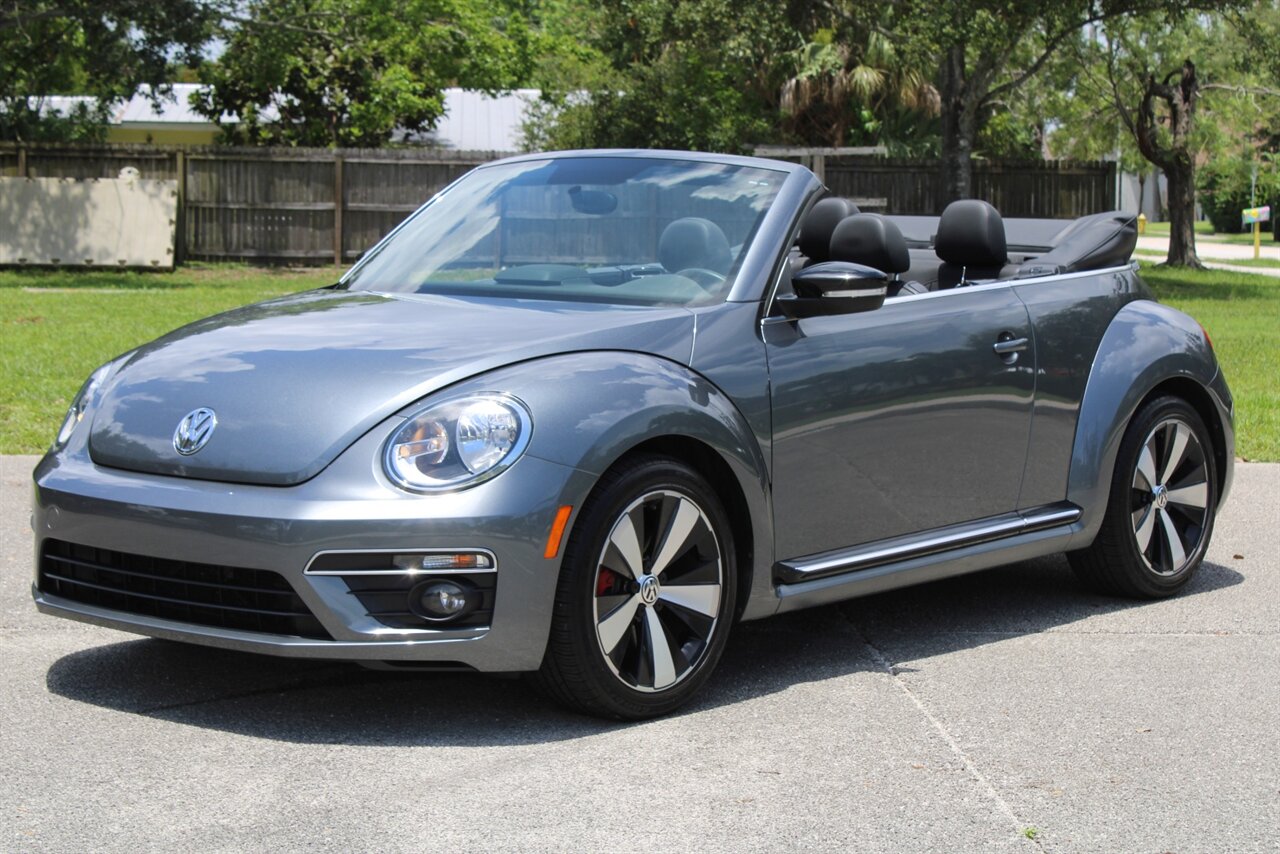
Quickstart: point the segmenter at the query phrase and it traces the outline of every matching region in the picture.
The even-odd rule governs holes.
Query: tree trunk
[[[1194,161],[1189,159],[1174,164],[1174,168],[1165,172],[1168,183],[1168,205],[1170,217],[1170,242],[1166,263],[1173,266],[1203,267],[1196,252],[1194,231],[1195,189]]]
[[[977,109],[969,95],[965,73],[965,49],[963,45],[954,45],[946,50],[941,62],[939,75],[941,108],[941,185],[943,189],[939,209],[954,200],[972,197],[972,152],[977,129]]]
[[[1168,182],[1168,204],[1170,219],[1170,245],[1166,263],[1173,266],[1203,267],[1196,253],[1194,227],[1195,201],[1195,161],[1189,147],[1199,86],[1194,64],[1187,59],[1180,70],[1168,74],[1161,83],[1148,73],[1143,97],[1133,128],[1139,149],[1144,157],[1164,172]],[[1158,97],[1168,106],[1168,144],[1164,143],[1156,131],[1161,123],[1155,112],[1154,103]],[[1177,85],[1172,85],[1175,77],[1179,78]]]

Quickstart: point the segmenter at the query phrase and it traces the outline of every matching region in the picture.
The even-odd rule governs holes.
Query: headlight
[[[532,429],[531,417],[523,404],[514,398],[498,394],[479,394],[429,406],[409,418],[388,440],[384,454],[384,467],[391,480],[404,489],[419,492],[443,491],[464,488],[495,476],[514,463],[527,445]]]
[[[84,415],[93,398],[114,365],[114,361],[96,369],[90,376],[73,399],[53,444],[53,451],[61,450],[67,444]]]

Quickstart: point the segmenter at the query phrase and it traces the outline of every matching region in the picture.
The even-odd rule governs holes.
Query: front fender
[[[1172,379],[1189,379],[1205,390],[1213,400],[1224,427],[1225,440],[1231,445],[1230,400],[1223,400],[1225,384],[1220,381],[1218,363],[1203,330],[1194,319],[1170,307],[1148,300],[1136,300],[1122,307],[1105,332],[1092,365],[1080,409],[1070,466],[1067,499],[1084,509],[1077,532],[1070,543],[1071,548],[1083,547],[1092,542],[1102,524],[1117,455],[1126,427],[1146,396],[1157,386]],[[1226,447],[1226,461],[1230,467],[1232,447]]]
[[[743,617],[763,616],[776,610],[777,600],[771,585],[769,568],[773,558],[772,520],[765,457],[748,424],[731,400],[710,381],[683,365],[651,355],[622,351],[585,351],[537,359],[489,372],[457,386],[455,391],[501,391],[521,399],[532,413],[533,431],[526,455],[572,467],[586,476],[571,478],[559,503],[573,505],[575,517],[601,474],[630,450],[647,441],[667,437],[693,439],[713,450],[732,472],[750,519],[752,540],[751,589]]]

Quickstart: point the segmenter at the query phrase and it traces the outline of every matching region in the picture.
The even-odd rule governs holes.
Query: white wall
[[[1146,175],[1145,185],[1142,189],[1143,200],[1139,205],[1139,179],[1136,174],[1124,173],[1120,176],[1120,210],[1136,213],[1144,213],[1149,220],[1159,220],[1161,211],[1165,205],[1167,190],[1165,178],[1157,169]]]
[[[0,177],[0,265],[47,265],[93,267],[139,267],[172,269],[174,262],[174,242],[177,205],[177,182],[172,180],[144,180],[133,177],[88,180]]]

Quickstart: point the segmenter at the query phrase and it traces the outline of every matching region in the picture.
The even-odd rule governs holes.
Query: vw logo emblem
[[[651,575],[645,575],[640,579],[639,586],[639,593],[642,603],[646,605],[654,605],[659,598],[660,584],[657,578]]]
[[[1168,491],[1166,486],[1156,486],[1153,492],[1153,503],[1157,509],[1166,509],[1168,502]]]
[[[173,446],[178,453],[184,456],[195,454],[207,444],[217,425],[217,419],[214,411],[207,408],[199,408],[187,414],[179,423],[173,435]]]

